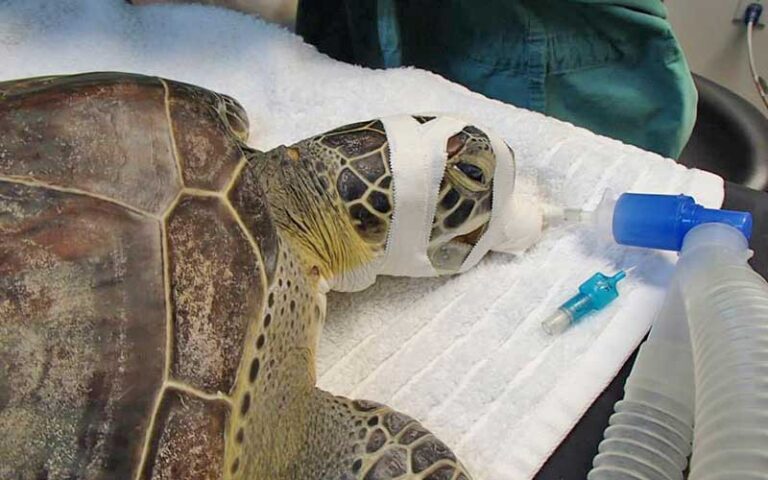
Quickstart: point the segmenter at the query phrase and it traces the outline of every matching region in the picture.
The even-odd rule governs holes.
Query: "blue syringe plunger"
[[[560,306],[556,312],[542,322],[543,329],[550,334],[554,334],[562,332],[572,324],[576,323],[591,312],[600,310],[609,304],[618,297],[617,283],[627,276],[624,271],[620,271],[611,278],[598,272],[579,286],[579,292]]]

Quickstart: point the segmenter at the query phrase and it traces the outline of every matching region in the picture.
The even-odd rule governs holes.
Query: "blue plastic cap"
[[[593,311],[602,309],[609,304],[619,296],[619,294],[616,284],[627,276],[624,271],[619,271],[615,276],[609,277],[601,273],[596,273],[586,281],[579,286],[579,293],[564,303],[560,308],[568,312],[574,323]]]
[[[616,204],[613,216],[612,229],[615,242],[625,245],[666,250],[680,251],[684,237],[693,227],[703,223],[722,223],[730,225],[739,230],[748,240],[752,235],[752,217],[750,213],[724,210],[708,209],[696,204],[692,197],[681,195],[676,196],[670,195],[638,194],[626,193],[620,196]]]

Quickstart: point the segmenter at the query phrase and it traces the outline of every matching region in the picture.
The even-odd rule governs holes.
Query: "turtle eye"
[[[463,162],[459,162],[456,167],[469,178],[474,181],[480,183],[485,183],[485,176],[483,170],[479,167],[475,165],[469,163]]]

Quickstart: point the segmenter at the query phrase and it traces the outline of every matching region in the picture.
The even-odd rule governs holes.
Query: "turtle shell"
[[[274,273],[278,244],[266,206],[260,202],[259,182],[239,182],[247,151],[243,145],[249,127],[243,110],[233,99],[198,87],[152,77],[111,72],[0,83],[0,454],[0,478],[43,479],[220,478],[223,468],[226,421],[249,326],[263,309],[268,282]],[[247,208],[249,221],[243,222],[238,212]]]
[[[233,99],[201,88],[157,78],[111,72],[0,83],[0,479],[179,480],[329,479],[390,480],[395,478],[467,480],[468,476],[454,454],[415,420],[380,404],[334,396],[315,387],[315,351],[326,311],[320,267],[291,243],[290,230],[280,226],[294,201],[309,203],[311,191],[325,195],[327,187],[311,171],[313,156],[296,147],[281,147],[261,155],[243,145],[248,128],[244,113]],[[320,137],[336,143],[346,156],[371,155],[370,148],[385,149],[384,134],[371,127],[351,127]],[[374,170],[346,157],[357,176]],[[293,188],[300,174],[319,190]],[[324,167],[335,164],[326,154]]]

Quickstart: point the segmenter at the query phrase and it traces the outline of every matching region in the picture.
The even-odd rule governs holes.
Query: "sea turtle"
[[[469,480],[467,471],[447,447],[412,418],[378,403],[335,396],[315,387],[315,354],[325,314],[325,293],[333,279],[383,254],[393,208],[387,137],[380,121],[361,122],[264,153],[245,146],[249,128],[244,110],[233,98],[198,87],[161,78],[122,73],[93,73],[0,82],[0,479],[384,479]],[[490,215],[494,158],[484,132],[469,126],[447,141],[449,160],[435,219],[431,251],[451,244],[462,253],[480,236]],[[433,262],[445,272],[461,261],[434,254]]]

